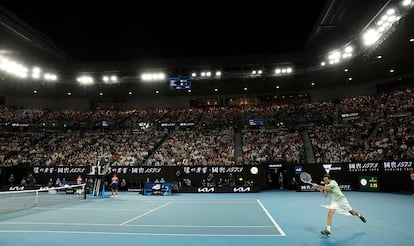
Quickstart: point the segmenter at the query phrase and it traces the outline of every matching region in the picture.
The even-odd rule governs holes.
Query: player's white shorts
[[[349,201],[345,201],[341,202],[331,202],[330,206],[329,204],[329,209],[333,209],[346,211],[348,212],[352,210],[352,208],[348,202]]]

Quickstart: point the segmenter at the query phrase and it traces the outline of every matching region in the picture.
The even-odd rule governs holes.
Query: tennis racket
[[[312,178],[310,174],[306,172],[302,172],[300,175],[300,178],[303,183],[309,184],[313,185],[312,180]]]

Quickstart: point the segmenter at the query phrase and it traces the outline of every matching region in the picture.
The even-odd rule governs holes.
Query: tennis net
[[[61,187],[43,188],[36,190],[10,191],[0,192],[0,214],[8,213],[32,208],[37,207],[43,207],[57,204],[66,203],[78,200],[84,199],[84,184],[79,185],[72,185]]]

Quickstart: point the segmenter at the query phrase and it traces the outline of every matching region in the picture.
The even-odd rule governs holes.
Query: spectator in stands
[[[182,181],[183,179],[182,174],[180,170],[177,170],[175,174],[177,183],[179,187],[182,187]]]
[[[284,177],[282,172],[280,172],[278,178],[279,187],[280,189],[284,189]]]
[[[78,175],[77,180],[76,179],[77,185],[83,184],[82,183],[83,179],[82,179],[81,175]]]
[[[58,187],[62,186],[61,185],[61,181],[59,177],[58,177],[55,182],[55,186]]]
[[[121,182],[120,187],[122,190],[126,190],[127,188],[127,183],[125,179],[122,179]]]
[[[50,178],[48,182],[48,187],[50,188],[54,186],[53,178]]]
[[[414,171],[411,171],[410,176],[412,188],[412,194],[414,197]]]
[[[192,187],[191,180],[189,178],[185,178],[184,181],[187,187]]]
[[[10,186],[13,186],[14,185],[15,179],[13,174],[10,174],[10,176],[8,180]]]

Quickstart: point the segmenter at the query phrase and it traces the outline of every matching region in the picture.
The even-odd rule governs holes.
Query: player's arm
[[[314,187],[319,190],[322,191],[327,191],[325,192],[329,191],[331,187],[329,186],[331,185],[328,185],[324,186],[326,185],[321,185],[314,183],[313,186]]]
[[[313,187],[317,189],[321,192],[324,197],[327,197],[328,195],[328,191],[330,188],[330,186],[325,186],[319,185],[315,183],[312,183]],[[327,187],[328,189],[325,188]]]

